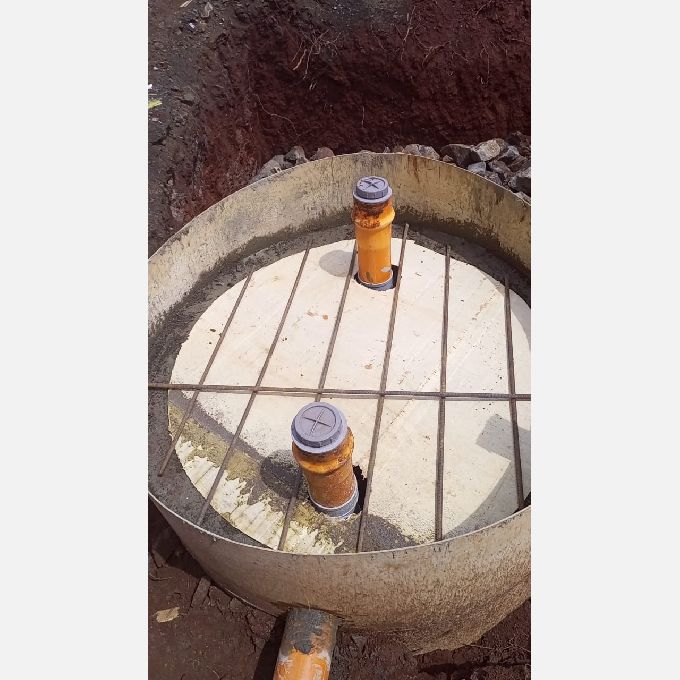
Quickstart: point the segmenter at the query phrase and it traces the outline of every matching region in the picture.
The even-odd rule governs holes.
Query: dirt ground
[[[206,578],[200,567],[183,548],[155,507],[149,501],[149,677],[156,680],[271,680],[285,622],[243,604],[212,585],[203,596],[207,583],[201,584],[201,579]],[[530,602],[527,602],[488,633],[476,644],[451,652],[438,651],[417,657],[369,636],[339,633],[330,673],[332,680],[373,680],[378,677],[387,680],[524,680],[530,677]],[[179,608],[175,618],[165,622],[158,622],[157,613]]]
[[[149,254],[197,213],[246,184],[265,160],[300,143],[310,156],[320,145],[340,153],[412,143],[440,146],[454,142],[473,143],[519,130],[530,134],[530,8],[528,0],[241,0],[192,0],[183,8],[181,0],[149,0],[149,99],[162,102],[149,110]],[[203,597],[202,569],[186,552],[150,502],[149,507],[149,676],[154,680],[270,679],[284,623],[249,607],[211,585]],[[530,677],[530,603],[526,603],[475,644],[459,650],[414,656],[374,638],[340,633],[333,660],[333,680],[379,678],[407,680],[523,680]],[[157,612],[178,607],[178,616],[161,624]]]
[[[363,149],[382,151],[385,145],[420,143],[438,147],[451,142],[473,143],[519,130],[530,135],[530,0],[210,0],[211,10],[206,11],[206,0],[193,0],[181,9],[182,0],[149,0],[149,98],[163,102],[149,114],[149,253],[154,252],[168,237],[198,213],[243,185],[267,159],[300,143],[310,156],[321,145],[343,154]]]

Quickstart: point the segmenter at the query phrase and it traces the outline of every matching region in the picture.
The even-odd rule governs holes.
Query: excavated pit
[[[501,3],[466,0],[454,3],[427,0],[418,2],[375,0],[257,0],[233,3],[215,0],[208,18],[202,18],[203,3],[194,2],[183,8],[168,0],[153,0],[150,5],[149,97],[163,102],[149,113],[149,253],[154,252],[165,240],[201,211],[246,184],[265,160],[299,143],[311,156],[319,146],[329,146],[338,154],[364,149],[381,152],[388,146],[417,142],[438,148],[450,142],[473,143],[493,137],[505,137],[516,129],[530,134],[530,6],[528,0]]]

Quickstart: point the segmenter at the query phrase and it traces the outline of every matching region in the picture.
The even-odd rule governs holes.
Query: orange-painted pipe
[[[337,628],[337,620],[331,615],[318,610],[310,609],[292,608],[288,614],[274,674],[274,680],[328,680],[329,676],[333,651],[335,644]]]
[[[392,225],[395,215],[392,202],[392,191],[386,179],[379,177],[364,177],[358,182],[353,195],[354,201],[352,216],[354,222],[358,253],[358,277],[361,283],[370,287],[378,287],[386,284],[392,279],[391,245]]]
[[[348,426],[346,436],[339,446],[331,451],[323,454],[308,453],[300,449],[293,441],[292,450],[294,457],[301,467],[307,481],[310,495],[316,506],[327,508],[337,508],[346,505],[354,495],[357,482],[354,473],[352,463],[352,454],[354,446],[354,440],[351,430]]]
[[[307,482],[311,501],[318,510],[335,517],[345,517],[352,513],[358,499],[358,488],[352,465],[352,454],[354,446],[353,436],[341,411],[332,404],[320,401],[308,404],[301,409],[294,418],[291,426],[292,442],[292,454],[301,467]]]

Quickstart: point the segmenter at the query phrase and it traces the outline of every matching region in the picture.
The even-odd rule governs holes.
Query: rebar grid
[[[306,249],[281,319],[256,383],[252,386],[228,385],[206,385],[205,381],[250,282],[254,269],[250,270],[213,351],[198,383],[148,383],[149,390],[177,390],[194,392],[157,474],[162,475],[201,392],[250,394],[250,398],[226,452],[198,518],[197,525],[202,523],[224,472],[234,445],[241,433],[257,395],[280,395],[313,396],[317,403],[323,395],[332,397],[376,399],[377,403],[363,506],[359,521],[356,552],[362,551],[382,416],[385,399],[413,399],[438,400],[438,418],[435,506],[435,541],[443,538],[443,491],[445,420],[445,401],[507,401],[510,407],[518,509],[525,507],[516,401],[531,401],[531,394],[516,393],[509,280],[506,274],[504,285],[504,302],[508,384],[508,393],[474,392],[450,392],[446,390],[446,367],[448,356],[448,309],[450,293],[450,246],[446,245],[441,350],[440,389],[436,391],[388,390],[386,389],[409,224],[404,224],[398,270],[389,322],[380,386],[379,390],[325,388],[325,384],[356,260],[356,243],[352,250],[352,255],[323,367],[317,388],[273,387],[263,386],[262,382],[284,326],[302,275],[310,250]],[[296,501],[304,477],[299,469],[296,480],[287,508],[277,549],[282,550],[285,544]]]

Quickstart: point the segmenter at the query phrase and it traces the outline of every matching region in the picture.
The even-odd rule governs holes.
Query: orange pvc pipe
[[[354,223],[358,254],[358,277],[362,283],[374,286],[388,282],[392,275],[391,249],[392,225],[395,215],[391,195],[384,203],[370,204],[362,202],[355,196],[352,217]]]
[[[302,450],[293,441],[292,450],[295,459],[299,464],[307,481],[310,495],[316,504],[328,508],[336,508],[349,502],[354,493],[356,482],[353,470],[352,459],[354,440],[351,430],[347,427],[347,434],[343,441],[333,450],[323,454],[311,454]]]
[[[274,674],[274,680],[328,680],[337,630],[337,620],[331,615],[318,610],[310,609],[292,608],[288,614]]]

